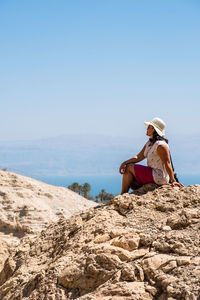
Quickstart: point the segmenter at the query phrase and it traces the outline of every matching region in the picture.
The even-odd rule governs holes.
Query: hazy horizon
[[[129,137],[131,138],[123,138],[100,135],[66,135],[58,137],[44,139],[24,141],[0,142],[0,168],[7,168],[16,172],[23,172],[23,174],[28,176],[39,175],[46,176],[50,175],[55,176],[94,175],[100,175],[117,174],[121,162],[131,157],[139,152],[147,141],[148,137],[144,135],[139,138]],[[178,174],[189,175],[200,174],[199,147],[199,139],[197,136],[189,137],[184,139],[176,136],[171,136],[169,142],[170,150],[173,160],[175,170]],[[145,164],[146,160],[142,162]]]

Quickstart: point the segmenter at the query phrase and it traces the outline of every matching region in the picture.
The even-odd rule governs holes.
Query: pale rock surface
[[[9,255],[9,247],[7,243],[3,240],[0,240],[0,270],[1,270],[6,259]]]
[[[95,202],[90,201],[66,188],[52,186],[27,177],[4,171],[0,171],[0,269],[1,271],[2,264],[8,256],[8,245],[12,247],[17,246],[19,243],[21,238],[28,234],[36,234],[46,227],[50,222],[59,220],[60,217],[69,217],[75,213],[80,212],[97,205]]]
[[[56,222],[51,224],[35,237],[24,236],[18,248],[13,250],[0,273],[0,299],[7,300],[35,300],[39,299],[58,300],[72,299],[89,300],[171,300],[175,299],[184,300],[200,300],[200,242],[199,238],[200,220],[199,208],[200,200],[200,186],[196,185],[182,188],[183,189],[174,188],[169,185],[159,187],[152,185],[147,185],[134,193],[115,197],[110,205],[100,206],[75,215],[67,219],[63,217]],[[172,230],[165,230],[168,225]]]

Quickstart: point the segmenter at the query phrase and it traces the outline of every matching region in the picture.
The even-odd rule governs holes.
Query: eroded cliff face
[[[59,220],[60,217],[69,217],[73,214],[95,206],[95,203],[84,198],[66,188],[52,186],[27,177],[12,173],[3,171],[0,171],[0,270],[1,272],[2,265],[9,253],[9,249],[13,248],[18,246],[22,237],[28,236],[32,236],[48,226],[50,222]]]
[[[3,240],[0,240],[0,272],[2,268],[6,259],[9,255],[9,248],[10,248],[7,243]]]
[[[190,186],[181,189],[169,186],[158,187],[151,185],[147,185],[133,194],[127,194],[114,198],[111,205],[96,207],[75,215],[68,219],[62,217],[56,222],[51,224],[35,237],[26,236],[22,239],[19,247],[9,256],[0,274],[0,299],[9,300],[32,299],[75,299],[88,300],[109,299],[119,300],[126,299],[130,300],[173,299],[200,300],[200,243],[199,239],[200,219],[200,186]]]

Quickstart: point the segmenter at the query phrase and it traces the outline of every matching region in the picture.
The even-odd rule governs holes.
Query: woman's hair
[[[168,140],[163,137],[162,137],[157,133],[155,129],[154,128],[153,137],[148,140],[153,144],[157,141],[159,140],[163,140],[164,141],[168,144]]]
[[[154,128],[153,137],[148,140],[152,143],[152,146],[156,141],[161,140],[165,141],[168,145],[168,140],[163,137],[162,137],[157,133],[155,129]],[[170,153],[170,158],[173,171],[174,172],[174,166],[173,165],[171,154]],[[176,173],[175,172],[174,175],[174,177],[177,182],[179,182],[178,178]]]

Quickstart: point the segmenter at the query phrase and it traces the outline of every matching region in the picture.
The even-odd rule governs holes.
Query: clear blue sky
[[[141,136],[144,132],[143,121],[158,116],[164,119],[168,126],[167,130],[169,134],[187,134],[200,135],[199,115],[200,107],[200,0],[170,0],[166,1],[154,0],[101,0],[97,1],[91,0],[27,0],[0,0],[0,99],[1,103],[0,140],[32,139],[66,134],[83,133],[97,133],[118,136]]]

